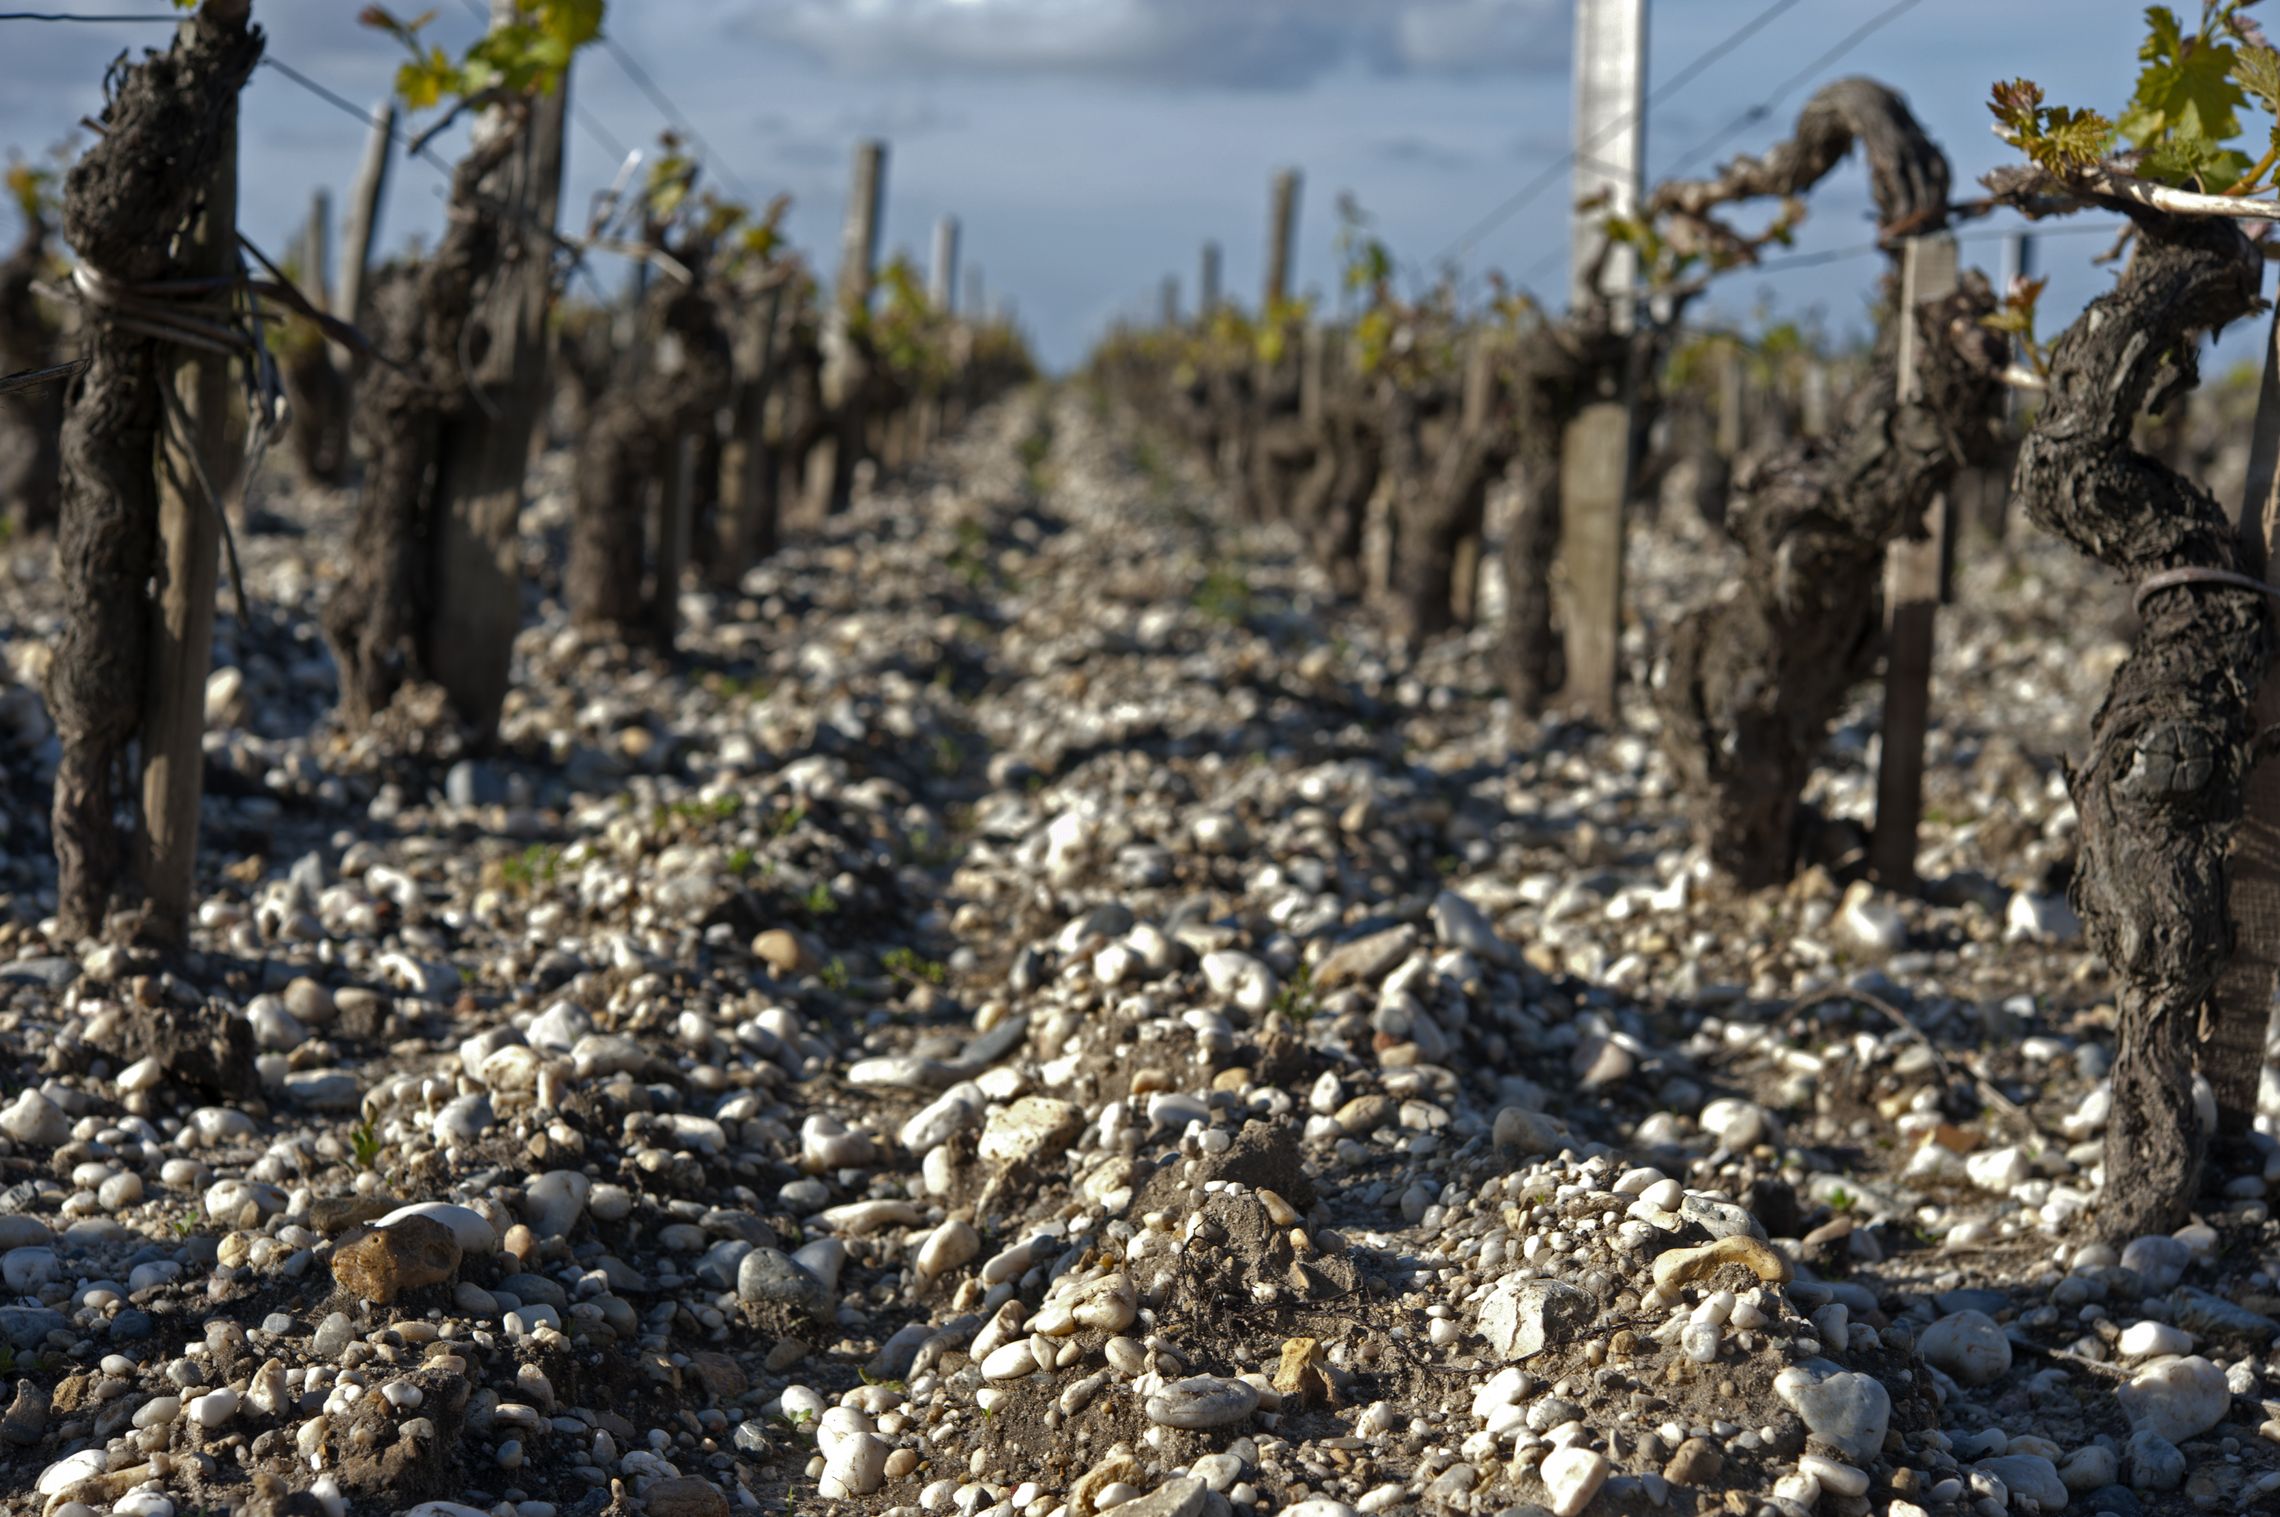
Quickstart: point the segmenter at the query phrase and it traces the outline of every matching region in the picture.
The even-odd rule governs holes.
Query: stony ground
[[[2280,1143],[2176,1235],[2105,1248],[2070,1231],[2096,1187],[2113,1009],[2059,895],[2072,822],[2059,769],[2119,652],[2125,601],[2050,544],[1976,545],[1944,631],[1922,900],[1892,901],[1817,869],[1786,892],[1737,900],[1701,876],[1642,710],[1614,735],[1559,729],[1512,756],[1478,640],[1407,663],[1290,561],[1286,543],[1215,529],[1210,498],[1167,453],[1072,390],[996,409],[916,479],[891,484],[724,596],[692,595],[680,668],[579,645],[553,598],[563,527],[558,460],[529,522],[534,601],[501,752],[470,759],[409,720],[378,743],[337,734],[315,608],[338,568],[342,501],[276,498],[243,535],[252,615],[221,628],[197,953],[172,965],[54,938],[43,810],[55,745],[25,688],[0,701],[0,1511],[714,1516],[753,1508],[1041,1517],[1387,1512],[1978,1514],[2280,1511]],[[1678,600],[1719,582],[1720,550],[1675,515],[1639,534],[1637,676]],[[34,682],[56,607],[36,553],[20,548],[0,597],[13,674]],[[1858,821],[1873,788],[1874,702],[1838,731],[1818,800]]]

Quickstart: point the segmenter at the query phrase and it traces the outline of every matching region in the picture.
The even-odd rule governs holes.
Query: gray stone
[[[2183,1484],[2186,1474],[2186,1457],[2172,1442],[2151,1431],[2139,1431],[2130,1438],[2126,1451],[2128,1474],[2131,1485],[2140,1490],[2163,1491],[2174,1490]]]
[[[1480,1309],[1479,1324],[1492,1349],[1507,1361],[1524,1360],[1588,1331],[1596,1316],[1596,1301],[1580,1288],[1553,1281],[1518,1281],[1509,1279],[1494,1290]]]
[[[1967,1310],[1944,1317],[1925,1330],[1918,1340],[1918,1349],[1925,1360],[1966,1386],[1983,1386],[2003,1376],[2012,1364],[2012,1348],[2002,1328],[1983,1312]]]
[[[1116,1509],[1132,1517],[1206,1517],[1214,1493],[1202,1479],[1183,1477],[1166,1481],[1154,1490],[1126,1502]]]
[[[2207,1291],[2192,1287],[2180,1287],[2169,1296],[2171,1321],[2177,1326],[2200,1336],[2244,1339],[2260,1348],[2280,1336],[2280,1322]]]
[[[2013,1495],[2034,1501],[2046,1512],[2053,1512],[2067,1506],[2069,1492],[2052,1461],[2040,1455],[2026,1454],[2007,1454],[1980,1461],[1974,1468],[1999,1480]]]
[[[2166,1235],[2146,1235],[2132,1240],[2123,1250],[2119,1261],[2122,1267],[2136,1272],[2148,1294],[2168,1291],[2178,1283],[2191,1258],[2191,1251],[2182,1241]]]
[[[39,956],[0,964],[0,982],[22,983],[59,991],[70,985],[80,974],[80,965],[72,958],[61,956]]]
[[[1497,1154],[1508,1162],[1558,1153],[1569,1141],[1564,1125],[1543,1113],[1516,1106],[1502,1109],[1495,1118],[1492,1139]]]
[[[1781,1372],[1774,1381],[1778,1397],[1803,1419],[1810,1433],[1838,1449],[1847,1461],[1865,1466],[1880,1455],[1890,1422],[1890,1397],[1884,1385],[1870,1375],[1854,1372],[1839,1372],[1816,1377],[1809,1369],[1794,1367]]]
[[[46,1307],[0,1306],[0,1334],[15,1350],[30,1351],[38,1349],[50,1332],[61,1330],[67,1325],[62,1313]]]
[[[1683,1198],[1679,1207],[1679,1215],[1703,1226],[1714,1239],[1745,1235],[1767,1241],[1766,1230],[1756,1217],[1741,1206],[1692,1193]]]
[[[792,1306],[820,1316],[830,1304],[822,1283],[776,1248],[760,1247],[745,1255],[738,1265],[736,1288],[739,1300],[748,1304],[770,1304]]]
[[[1210,1376],[1196,1376],[1166,1384],[1145,1402],[1144,1411],[1149,1420],[1161,1425],[1190,1430],[1205,1430],[1227,1426],[1250,1417],[1259,1405],[1258,1391],[1246,1382]]]

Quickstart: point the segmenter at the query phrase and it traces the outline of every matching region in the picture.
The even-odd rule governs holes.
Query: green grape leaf
[[[466,81],[462,70],[450,60],[440,47],[432,47],[424,54],[399,66],[396,77],[397,92],[411,108],[416,110],[433,107],[447,94],[460,92]]]
[[[2245,154],[2222,147],[2196,136],[2175,136],[2157,142],[2143,150],[2137,167],[2140,176],[2170,184],[2208,190],[2226,188],[2238,182],[2251,165]]]
[[[2248,99],[2232,76],[2237,51],[2230,44],[2183,32],[2175,15],[2162,5],[2147,10],[2149,33],[2138,54],[2143,64],[2130,105],[2118,123],[2123,135],[2142,148],[2165,134],[2181,138],[2200,138],[2215,146],[2239,133],[2238,110]]]
[[[2280,51],[2265,45],[2244,45],[2237,49],[2232,71],[2233,80],[2268,113],[2280,116]]]

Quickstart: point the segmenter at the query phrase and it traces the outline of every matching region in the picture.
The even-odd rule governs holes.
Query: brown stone
[[[1717,1478],[1723,1467],[1723,1454],[1717,1446],[1704,1438],[1690,1436],[1680,1445],[1663,1469],[1663,1478],[1677,1486],[1690,1487],[1703,1485]]]
[[[722,1352],[707,1350],[693,1354],[688,1368],[710,1399],[716,1401],[731,1400],[743,1394],[749,1387],[748,1377],[734,1358]]]
[[[1745,1268],[1765,1282],[1784,1283],[1793,1279],[1794,1271],[1789,1260],[1766,1243],[1744,1234],[1722,1238],[1701,1247],[1671,1249],[1655,1258],[1652,1274],[1656,1288],[1667,1297],[1674,1296],[1680,1286],[1707,1278],[1722,1267],[1730,1265]]]
[[[336,1248],[332,1261],[333,1276],[342,1287],[364,1299],[379,1304],[393,1303],[403,1292],[448,1281],[457,1269],[462,1249],[450,1229],[431,1218],[414,1215],[389,1226],[354,1236]]]
[[[678,1476],[656,1481],[646,1492],[643,1505],[649,1517],[728,1517],[729,1505],[725,1496],[710,1482],[696,1476]]]
[[[784,928],[770,928],[756,935],[751,944],[753,954],[765,962],[778,974],[788,975],[817,972],[822,966],[822,961],[800,934]]]

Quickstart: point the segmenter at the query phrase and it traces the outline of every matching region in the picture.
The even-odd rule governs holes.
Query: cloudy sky
[[[1151,310],[1161,277],[1176,273],[1192,301],[1199,243],[1222,241],[1228,291],[1257,298],[1269,174],[1286,163],[1305,170],[1299,285],[1334,287],[1334,198],[1351,191],[1404,262],[1422,267],[1568,150],[1570,0],[611,0],[609,30],[716,152],[719,176],[757,200],[788,190],[795,238],[811,250],[834,247],[850,146],[863,135],[891,141],[885,244],[923,254],[934,218],[955,211],[992,294],[1009,298],[1051,362],[1067,364],[1116,316]],[[1769,142],[1817,81],[1859,71],[1900,88],[1968,181],[2003,157],[1982,102],[1996,75],[2031,74],[2057,99],[2113,107],[2128,94],[2140,0],[1921,0],[1725,142],[1719,155]],[[1896,0],[1801,0],[1740,49],[1653,107],[1646,128],[1650,180],[1720,138],[1762,100]],[[280,245],[317,184],[343,198],[361,149],[362,124],[265,68],[246,94],[244,222],[257,239]],[[104,65],[122,49],[163,40],[164,27],[0,22],[0,140],[36,156],[99,103]],[[387,91],[396,45],[354,22],[363,0],[255,0],[275,57],[359,103]],[[616,58],[599,51],[579,63],[566,214],[577,215],[626,147],[653,145],[662,117]],[[1804,269],[1730,276],[1713,304],[1728,319],[1818,315],[1832,330],[1855,330],[1876,259],[1855,256]],[[1565,181],[1480,238],[1467,267],[1497,267],[1554,296],[1564,287]],[[1650,91],[1731,33],[1773,0],[1650,0]],[[1857,247],[1869,236],[1866,186],[1856,166],[1814,196],[1799,251]],[[439,224],[443,177],[418,162],[398,166],[382,234],[389,245]],[[2080,234],[2045,241],[2053,308],[2088,299],[2108,277],[2086,263],[2099,238]],[[417,0],[440,8],[435,33],[456,44],[476,29],[475,0]],[[63,0],[55,7],[87,14],[165,8],[143,0]],[[1992,269],[2002,255],[1992,238],[1965,250]]]

